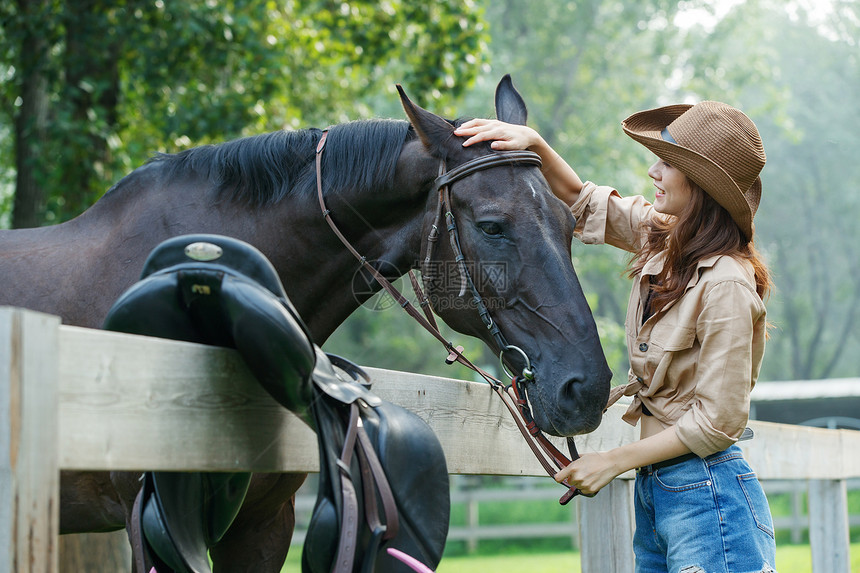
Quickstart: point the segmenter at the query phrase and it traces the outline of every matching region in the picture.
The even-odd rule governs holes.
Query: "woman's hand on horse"
[[[563,160],[549,145],[536,130],[524,125],[512,124],[490,119],[474,119],[464,123],[454,131],[454,135],[468,138],[462,143],[465,147],[484,141],[489,141],[491,148],[498,151],[517,150],[527,150],[535,152],[540,156],[543,163],[541,170],[554,194],[569,206],[576,201],[584,184],[572,167]]]
[[[473,119],[459,126],[454,132],[455,136],[468,137],[462,146],[466,147],[484,141],[490,141],[492,149],[499,150],[526,150],[544,143],[542,137],[534,130],[528,126],[505,123],[497,120],[483,119]]]
[[[566,480],[568,485],[578,488],[585,494],[592,494],[596,493],[621,473],[616,466],[609,452],[601,452],[597,453],[586,453],[555,474],[554,479],[560,483]]]

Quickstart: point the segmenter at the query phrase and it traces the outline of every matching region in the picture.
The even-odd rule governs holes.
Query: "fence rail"
[[[257,385],[235,351],[186,343],[60,325],[58,318],[20,309],[0,308],[0,571],[58,571],[59,470],[160,470],[313,472],[319,470],[314,434],[290,413],[281,408]],[[484,384],[369,368],[377,395],[415,412],[432,426],[445,451],[449,471],[454,474],[516,475],[545,476],[495,394]],[[753,422],[758,438],[744,444],[745,454],[762,479],[809,479],[810,538],[815,573],[849,573],[846,479],[860,476],[860,432],[791,426]],[[577,499],[583,571],[632,571],[632,493],[629,478],[610,483],[595,499]],[[577,440],[581,451],[603,450],[635,440],[634,429],[620,421],[621,407],[612,407],[598,430]]]
[[[448,541],[465,541],[469,552],[476,550],[479,540],[569,538],[573,549],[579,549],[579,525],[576,511],[571,511],[568,521],[541,521],[543,516],[538,510],[534,514],[534,521],[520,521],[515,524],[489,524],[481,522],[480,504],[531,502],[556,502],[559,496],[558,487],[545,487],[549,478],[524,478],[538,480],[523,483],[523,478],[512,478],[509,482],[490,488],[477,489],[452,482],[451,491],[451,505],[466,505],[467,524],[449,528]],[[776,495],[790,495],[790,515],[774,515],[774,530],[789,532],[791,542],[797,544],[803,542],[803,534],[809,531],[809,517],[803,506],[803,498],[807,489],[807,482],[799,480],[763,480],[762,484],[769,499]],[[296,499],[296,529],[291,545],[299,548],[304,541],[305,533],[316,499],[314,484],[310,479],[298,493]],[[847,492],[860,491],[860,479],[851,479],[846,482]],[[848,514],[848,527],[860,527],[860,514]]]

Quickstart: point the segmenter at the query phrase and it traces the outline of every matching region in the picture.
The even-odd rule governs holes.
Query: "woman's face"
[[[656,190],[655,200],[653,206],[658,212],[670,215],[678,216],[689,202],[692,196],[692,188],[688,179],[684,174],[660,158],[649,168],[648,175],[653,179]]]

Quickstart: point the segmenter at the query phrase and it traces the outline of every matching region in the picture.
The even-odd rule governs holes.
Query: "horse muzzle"
[[[596,381],[573,376],[560,383],[548,381],[552,379],[541,376],[539,368],[533,382],[526,383],[525,388],[534,421],[543,432],[554,436],[567,437],[592,432],[599,426],[608,398],[610,376]]]

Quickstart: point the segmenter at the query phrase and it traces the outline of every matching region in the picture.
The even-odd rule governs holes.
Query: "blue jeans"
[[[637,475],[635,483],[635,516],[636,528],[633,541],[637,573],[724,573],[773,572],[775,564],[775,547],[773,523],[767,500],[760,483],[737,446],[733,445],[727,449],[703,459],[696,458],[656,470],[649,475]]]

